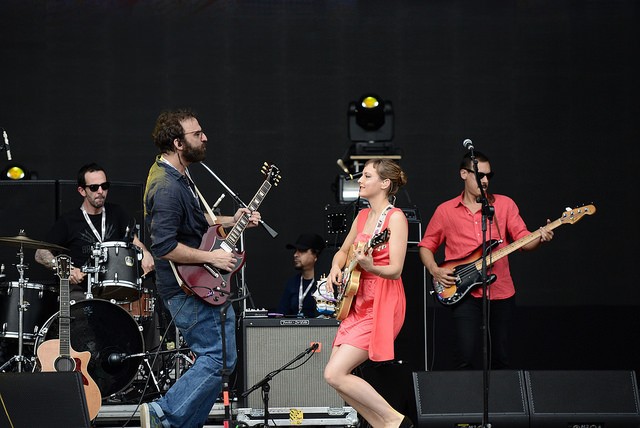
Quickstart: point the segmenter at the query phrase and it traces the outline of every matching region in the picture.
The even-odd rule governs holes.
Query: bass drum
[[[89,351],[91,355],[87,370],[90,376],[96,383],[104,399],[125,389],[134,379],[141,363],[144,346],[142,334],[135,320],[121,307],[108,301],[95,299],[77,301],[70,306],[70,337],[72,349],[78,352]],[[46,340],[59,338],[59,311],[48,319],[38,334],[35,344],[35,349]]]

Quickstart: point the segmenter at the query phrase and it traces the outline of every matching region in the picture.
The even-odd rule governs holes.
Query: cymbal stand
[[[29,268],[24,263],[24,255],[23,246],[20,244],[17,256],[19,258],[19,262],[16,266],[19,273],[18,290],[19,288],[18,319],[19,330],[18,343],[18,354],[14,356],[3,365],[0,369],[1,372],[14,361],[17,361],[18,372],[22,372],[22,365],[25,360],[23,353],[23,339],[24,317],[24,311],[28,310],[29,302],[24,301],[24,287],[28,280],[29,279],[24,277],[24,271]]]

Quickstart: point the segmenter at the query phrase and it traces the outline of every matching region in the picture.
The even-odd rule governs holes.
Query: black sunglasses
[[[488,173],[478,172],[477,174],[479,179],[481,180],[485,177],[487,177],[487,179],[492,179],[494,175],[494,172],[492,171]],[[465,170],[472,173],[475,173],[475,171],[471,169],[467,168],[462,168]]]
[[[86,185],[85,188],[89,188],[92,192],[96,192],[101,187],[104,191],[108,190],[110,186],[110,182],[105,182],[100,184],[96,184]]]

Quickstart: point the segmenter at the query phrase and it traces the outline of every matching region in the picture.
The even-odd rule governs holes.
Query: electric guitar
[[[446,306],[454,305],[470,292],[476,286],[482,284],[482,246],[480,246],[467,257],[443,262],[439,267],[452,268],[456,278],[454,286],[447,287],[434,280],[433,288],[439,302]],[[516,250],[541,237],[541,231],[537,231],[525,236],[498,250],[490,251],[502,242],[494,239],[488,242],[485,258],[487,267]],[[544,227],[551,230],[564,224],[574,224],[585,216],[594,214],[596,210],[595,205],[588,205],[573,209],[569,209],[559,218]],[[489,284],[496,279],[495,275],[490,275]]]
[[[364,253],[388,241],[390,237],[390,233],[389,228],[375,235],[367,242],[359,242],[356,246],[352,246],[349,251],[347,259],[350,261],[343,267],[342,280],[342,284],[338,290],[338,301],[336,305],[336,318],[339,320],[344,320],[348,314],[354,297],[358,291],[361,271],[357,262],[356,253],[361,250]]]
[[[60,279],[60,299],[59,324],[59,339],[47,340],[37,347],[37,355],[43,372],[66,372],[77,371],[81,373],[84,390],[86,397],[88,412],[91,420],[96,417],[101,407],[102,396],[98,387],[87,371],[91,355],[89,351],[77,352],[70,345],[70,324],[69,281],[71,262],[69,256],[60,255],[56,257],[57,273]]]
[[[216,224],[210,227],[203,237],[199,249],[206,251],[212,251],[218,249],[222,249],[233,254],[237,261],[231,271],[227,271],[208,264],[176,264],[176,270],[182,282],[181,286],[186,293],[195,295],[211,305],[220,305],[226,302],[227,298],[232,294],[230,290],[230,277],[241,268],[245,260],[245,254],[236,249],[237,242],[249,222],[249,215],[244,214],[226,236],[220,231],[221,225]],[[250,212],[256,211],[272,187],[277,186],[281,177],[279,169],[274,165],[269,165],[265,163],[260,170],[267,177],[248,205]]]

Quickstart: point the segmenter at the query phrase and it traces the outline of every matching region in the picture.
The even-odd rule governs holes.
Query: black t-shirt
[[[81,209],[79,207],[65,213],[60,217],[48,233],[45,242],[56,244],[69,249],[68,254],[71,258],[74,267],[79,268],[85,265],[91,256],[93,247],[98,240],[86,220]],[[124,241],[127,227],[133,228],[135,221],[121,206],[115,204],[105,203],[106,224],[103,242],[114,241]],[[93,215],[89,214],[89,218],[100,235],[102,227],[102,214]]]

